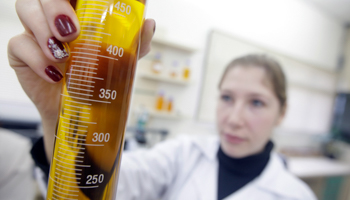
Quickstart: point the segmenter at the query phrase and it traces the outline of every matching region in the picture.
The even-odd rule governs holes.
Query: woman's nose
[[[227,121],[230,127],[231,126],[233,128],[238,128],[243,126],[244,124],[244,104],[239,102],[238,102],[233,105],[229,112]]]

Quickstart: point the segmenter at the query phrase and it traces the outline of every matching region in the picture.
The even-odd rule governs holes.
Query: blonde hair
[[[285,108],[287,99],[286,88],[287,87],[286,78],[280,64],[275,60],[265,55],[257,54],[249,54],[235,59],[228,64],[223,74],[219,83],[219,89],[227,73],[233,68],[238,66],[241,67],[255,67],[262,68],[265,70],[268,79],[272,85],[274,93],[275,93],[279,101],[281,108]]]

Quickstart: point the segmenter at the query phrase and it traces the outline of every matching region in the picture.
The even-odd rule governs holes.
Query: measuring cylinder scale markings
[[[80,23],[81,31],[79,37],[69,44],[71,56],[67,63],[61,97],[59,117],[55,139],[54,151],[50,171],[47,196],[47,200],[108,200],[116,198],[116,190],[125,130],[136,64],[138,55],[139,41],[141,29],[144,19],[145,0],[77,0],[76,11]]]

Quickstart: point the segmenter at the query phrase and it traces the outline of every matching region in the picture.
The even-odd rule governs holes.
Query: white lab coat
[[[178,139],[164,142],[159,144],[151,150],[132,152],[124,152],[121,167],[117,195],[117,199],[128,200],[217,200],[218,174],[218,161],[216,156],[219,146],[219,141],[217,137],[210,137],[195,138],[183,137]],[[295,177],[286,170],[281,160],[276,153],[271,153],[271,157],[266,167],[261,174],[257,178],[226,198],[224,200],[315,200],[316,198],[307,185]]]
[[[0,128],[0,200],[33,200],[36,194],[35,180],[34,180],[32,172],[34,167],[34,162],[33,162],[29,153],[31,146],[30,140],[29,139],[8,130]]]

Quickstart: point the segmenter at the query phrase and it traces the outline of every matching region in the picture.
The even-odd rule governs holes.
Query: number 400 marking
[[[109,52],[109,54],[113,54],[111,55],[122,57],[124,53],[124,49],[120,47],[119,48],[116,46],[111,45],[107,48],[107,52]]]

